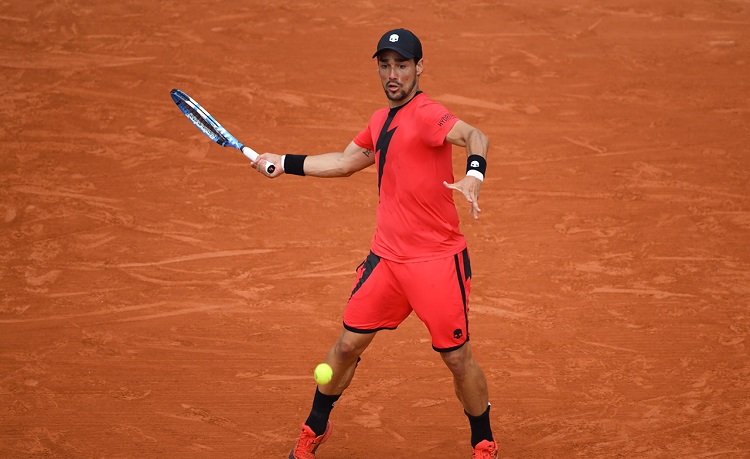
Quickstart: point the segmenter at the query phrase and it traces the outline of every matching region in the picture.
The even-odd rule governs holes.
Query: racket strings
[[[198,111],[194,108],[184,103],[178,103],[177,105],[190,120],[203,132],[213,140],[223,146],[227,143],[227,139],[217,127],[213,125]]]

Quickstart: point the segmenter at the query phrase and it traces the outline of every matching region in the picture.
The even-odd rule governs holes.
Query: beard
[[[384,87],[384,91],[388,99],[392,101],[401,101],[407,98],[411,93],[416,85],[416,81],[413,81],[411,85],[407,88],[397,83],[399,86],[399,90],[394,93],[388,90],[387,83]]]

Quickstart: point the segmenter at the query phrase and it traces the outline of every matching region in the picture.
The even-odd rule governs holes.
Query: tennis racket
[[[178,89],[173,89],[170,94],[173,100],[181,111],[207,136],[221,146],[233,147],[239,150],[252,161],[257,163],[260,159],[259,154],[249,147],[245,146],[231,134],[211,115],[197,102],[184,92]],[[276,166],[269,162],[266,162],[265,170],[269,174],[274,173]]]

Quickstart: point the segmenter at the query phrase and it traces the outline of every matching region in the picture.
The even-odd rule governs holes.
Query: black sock
[[[471,428],[471,441],[472,447],[474,447],[483,440],[494,441],[490,423],[490,411],[491,405],[488,404],[486,411],[482,414],[478,416],[473,416],[465,411],[465,413],[469,420]]]
[[[328,395],[321,393],[316,387],[316,392],[314,397],[312,409],[305,423],[318,436],[322,435],[325,431],[331,412],[340,395]]]

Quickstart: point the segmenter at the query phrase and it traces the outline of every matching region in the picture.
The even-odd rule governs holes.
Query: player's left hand
[[[482,183],[482,181],[475,177],[470,176],[466,176],[457,182],[450,184],[445,181],[443,183],[447,188],[460,191],[471,205],[469,212],[475,219],[479,219],[479,214],[481,210],[478,204],[479,194]]]

